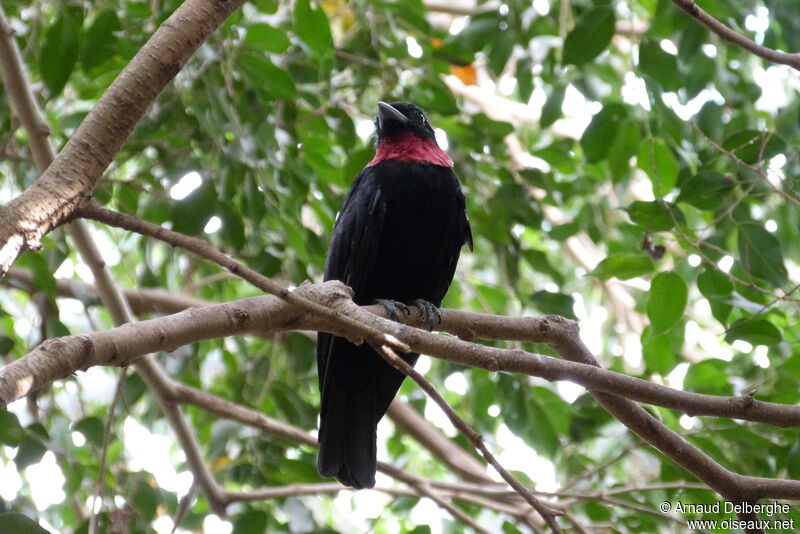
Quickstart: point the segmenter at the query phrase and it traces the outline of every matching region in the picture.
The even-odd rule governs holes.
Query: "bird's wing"
[[[375,267],[383,226],[386,219],[387,207],[386,201],[377,182],[372,175],[372,168],[366,168],[356,178],[336,222],[328,253],[324,280],[339,280],[354,289],[354,299],[357,304],[366,304],[361,301],[363,289]],[[324,387],[325,374],[328,358],[330,341],[325,337],[318,347],[318,370],[320,378],[320,389]]]
[[[434,270],[431,274],[435,277],[434,284],[437,294],[431,302],[439,306],[449,288],[454,276],[462,247],[466,244],[472,252],[473,248],[473,239],[468,215],[466,209],[466,201],[459,182],[455,174],[450,170],[450,177],[452,181],[453,193],[457,206],[456,212],[463,216],[459,224],[453,226],[451,230],[454,233],[444,236],[442,241],[443,245],[438,252],[439,257],[434,259],[433,264],[441,266],[438,270]]]
[[[317,356],[321,402],[318,467],[322,476],[335,476],[344,484],[358,488],[373,487],[376,467],[376,449],[375,426],[378,418],[377,407],[380,367],[385,364],[367,345],[355,346],[343,339],[321,332],[318,338]],[[335,225],[326,265],[325,280],[340,280],[353,289],[356,303],[363,304],[363,291],[376,267],[380,243],[387,212],[386,200],[370,168],[361,172],[356,178]]]

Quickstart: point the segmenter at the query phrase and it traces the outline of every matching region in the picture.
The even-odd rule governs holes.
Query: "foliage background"
[[[798,308],[800,121],[797,71],[769,64],[718,39],[667,0],[537,2],[511,1],[468,6],[471,15],[449,13],[454,5],[330,0],[287,4],[267,0],[249,3],[213,35],[153,106],[95,191],[97,201],[178,231],[202,236],[262,273],[289,285],[321,278],[328,236],[351,179],[373,154],[370,122],[377,100],[410,100],[425,108],[443,133],[466,191],[476,250],[463,256],[445,307],[510,315],[556,313],[581,320],[585,340],[607,368],[692,391],[730,396],[755,391],[760,400],[796,404],[799,395]],[[714,494],[673,483],[693,477],[640,443],[581,390],[526,377],[494,374],[430,360],[426,375],[522,478],[548,491],[568,487],[582,496],[570,508],[584,523],[634,532],[666,531],[674,524],[662,515],[644,513],[633,504],[655,511],[660,501],[714,502]],[[34,409],[18,404],[2,415],[0,465],[18,487],[1,494],[0,507],[41,519],[56,532],[84,532],[114,380],[114,371],[95,370],[42,391]],[[23,2],[3,1],[57,145],[63,144],[106,88],[178,2]],[[272,340],[236,338],[195,344],[161,357],[172,377],[306,429],[315,430],[318,398],[312,337],[294,333]],[[45,338],[112,326],[111,318],[94,300],[57,299],[52,276],[88,277],[62,233],[54,232],[39,255],[27,253],[15,264],[35,273],[36,294],[12,288],[0,295],[0,352],[9,362]],[[324,527],[347,530],[348,520],[379,532],[455,531],[460,528],[416,499],[344,493],[338,497],[303,497],[237,505],[229,517],[234,532],[311,532]],[[138,377],[127,374],[114,425],[105,490],[104,526],[123,513],[133,533],[165,528],[163,516],[174,518],[182,489],[161,483],[152,466],[131,464],[131,418],[157,436],[169,435],[163,418]],[[317,481],[314,450],[269,438],[190,407],[186,410],[218,478],[231,487],[255,487]],[[158,287],[221,302],[256,294],[251,287],[160,243],[96,226],[95,234],[116,279],[127,287]],[[768,477],[800,478],[800,440],[795,430],[710,418],[692,418],[654,407],[653,412],[725,466],[739,473]],[[717,18],[773,49],[800,50],[800,17],[787,2],[707,0],[701,6]],[[0,201],[9,201],[38,177],[20,130],[0,92]],[[387,421],[382,424],[380,458],[418,474],[439,478],[453,475]],[[28,475],[49,450],[63,476],[63,501],[37,505]],[[215,528],[201,495],[180,525],[188,530]],[[417,388],[405,384],[402,396],[454,436]],[[507,517],[467,506],[487,527],[515,532]],[[660,489],[620,492],[621,503],[603,502],[604,489],[666,485]],[[203,179],[186,197],[175,199],[190,180],[188,172]],[[185,471],[180,451],[168,440],[176,470]]]

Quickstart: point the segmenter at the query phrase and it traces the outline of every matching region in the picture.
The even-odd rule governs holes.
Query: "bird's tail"
[[[355,346],[340,338],[333,338],[329,343],[327,339],[319,339],[319,350],[327,350],[326,365],[321,369],[321,420],[318,438],[320,447],[318,458],[318,469],[322,476],[333,476],[343,484],[357,489],[373,487],[375,483],[376,461],[376,428],[379,417],[376,412],[378,393],[372,367],[379,356],[375,354],[366,346]]]

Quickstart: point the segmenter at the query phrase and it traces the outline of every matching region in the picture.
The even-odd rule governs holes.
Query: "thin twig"
[[[671,0],[675,4],[708,28],[722,39],[740,47],[765,60],[778,64],[787,65],[800,71],[800,53],[786,53],[768,48],[758,44],[736,32],[710,15],[702,9],[692,0]]]
[[[561,531],[554,518],[561,513],[551,509],[540,502],[534,495],[500,464],[486,446],[481,436],[459,416],[455,412],[433,386],[418,372],[410,365],[397,355],[391,347],[384,345],[376,347],[372,346],[393,366],[416,382],[434,401],[447,416],[451,423],[462,432],[479,451],[486,460],[516,492],[526,500],[543,518],[556,534]]]
[[[800,206],[800,200],[790,195],[786,192],[779,188],[769,180],[762,169],[752,164],[747,163],[734,153],[735,151],[745,147],[755,142],[760,138],[757,135],[741,146],[731,150],[726,149],[709,137],[693,122],[689,120],[689,125],[707,142],[717,151],[724,154],[739,166],[761,177],[764,182],[777,194],[792,203]],[[762,155],[766,145],[765,140],[760,148],[760,156]],[[763,159],[759,156],[759,160]]]
[[[454,518],[468,526],[480,534],[489,534],[489,531],[480,526],[475,520],[459,508],[455,506],[440,495],[428,484],[424,482],[410,484],[418,493],[427,497],[432,500],[440,507],[448,511]]]
[[[120,400],[122,395],[124,380],[127,374],[127,369],[123,368],[119,373],[113,399],[108,409],[106,422],[104,428],[103,440],[100,458],[98,477],[96,485],[95,498],[92,506],[89,527],[89,534],[97,534],[97,521],[99,514],[94,513],[98,501],[102,502],[104,490],[105,472],[109,446],[111,437],[111,431],[115,418],[116,407]]]
[[[625,456],[629,454],[643,443],[642,441],[637,439],[632,443],[607,460],[593,465],[592,468],[582,472],[561,486],[560,490],[564,491],[574,486],[580,481],[594,476],[595,474],[604,470],[611,465],[615,463]]]

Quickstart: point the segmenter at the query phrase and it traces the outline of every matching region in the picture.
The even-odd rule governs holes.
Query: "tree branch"
[[[124,297],[135,314],[139,315],[153,312],[163,314],[177,313],[191,307],[201,307],[212,304],[213,302],[199,298],[180,292],[172,292],[161,289],[141,288],[132,289],[121,288]],[[98,288],[94,285],[75,279],[56,278],[56,292],[58,296],[78,299],[86,304],[96,303],[99,296]],[[11,267],[3,280],[6,284],[24,288],[28,293],[36,290],[33,274],[29,270]]]
[[[172,402],[184,404],[191,404],[222,417],[231,419],[289,441],[317,447],[318,443],[314,437],[301,429],[269,417],[262,413],[171,380],[170,389]],[[512,506],[486,498],[480,498],[466,492],[466,488],[460,487],[454,490],[446,485],[442,488],[435,482],[412,475],[390,465],[379,463],[378,470],[407,484],[415,490],[407,494],[429,497],[464,523],[473,526],[473,520],[467,516],[462,517],[459,510],[455,511],[450,503],[441,500],[443,496],[491,508],[503,513],[525,518],[526,512]],[[221,497],[226,505],[238,501],[247,501],[301,494],[303,490],[294,485],[287,488],[265,488],[241,492],[221,491]],[[309,485],[304,489],[313,493],[348,490],[337,483]],[[495,499],[503,500],[504,493],[494,492]],[[395,493],[396,489],[383,489],[390,493]],[[497,487],[494,482],[490,482],[489,487]]]
[[[356,321],[321,303],[306,299],[298,293],[290,291],[271,279],[240,263],[223,253],[204,240],[175,232],[131,216],[101,207],[90,200],[79,209],[79,216],[145,235],[184,249],[217,264],[267,293],[278,297],[299,310],[337,324],[344,328],[348,339],[359,343],[365,341],[378,345],[386,344],[405,353],[409,350],[407,345],[369,325]],[[346,292],[350,294],[350,289],[342,286]]]
[[[765,60],[778,64],[787,65],[800,71],[800,53],[785,53],[762,46],[736,32],[710,15],[702,9],[692,0],[671,0],[679,7],[724,40],[740,47]]]
[[[506,469],[502,466],[486,445],[480,435],[459,416],[455,412],[433,386],[416,370],[387,346],[373,347],[380,354],[394,367],[417,383],[420,387],[439,407],[445,414],[453,425],[463,433],[484,458],[516,492],[538,512],[553,531],[557,533],[561,532],[555,518],[560,514],[541,503],[530,490],[523,485]]]
[[[24,77],[20,55],[4,14],[0,10],[0,52],[4,79],[12,80],[13,92],[9,92],[9,99],[30,139],[35,162],[42,175],[28,190],[5,207],[0,207],[0,228],[0,276],[4,273],[19,251],[7,257],[2,256],[11,249],[3,243],[4,231],[14,231],[28,227],[23,246],[31,246],[31,227],[36,232],[43,228],[41,219],[34,227],[29,225],[55,206],[64,208],[70,204],[70,195],[79,200],[87,195],[151,102],[214,28],[237,7],[233,2],[227,7],[221,3],[213,5],[206,0],[189,0],[167,20],[123,71],[84,121],[57,159],[48,138],[49,128],[42,128],[43,120]],[[224,514],[219,488],[203,461],[196,439],[177,406],[168,402],[163,387],[166,376],[150,356],[144,356],[133,365],[150,388],[176,434],[198,483],[215,513]],[[101,299],[118,326],[134,320],[130,307],[113,281],[102,257],[81,220],[68,225],[68,231],[82,257],[93,273]],[[66,219],[76,207],[76,203],[62,213]],[[147,78],[151,85],[142,90],[142,77]],[[108,134],[101,144],[97,137],[99,133]],[[64,221],[58,220],[38,237]],[[106,424],[107,430],[111,425],[112,411]],[[168,53],[158,52],[161,47],[169,48]],[[19,243],[18,235],[9,242]],[[52,221],[54,213],[50,212],[48,221]],[[183,46],[170,42],[177,39]],[[94,529],[97,523],[93,520],[90,526]],[[172,28],[172,21],[181,20]],[[85,174],[97,171],[92,177]]]
[[[25,192],[0,209],[0,276],[6,272],[22,249],[39,250],[41,237],[70,218],[75,210],[91,193],[97,181],[151,103],[216,27],[244,2],[240,0],[186,0],[158,29],[110,86],[64,147],[57,158]],[[0,49],[0,58],[18,63],[19,55]],[[1,27],[5,35],[0,41],[12,41],[9,27],[6,23]],[[36,131],[42,130],[42,120],[34,115],[31,119]],[[24,86],[24,78],[16,79],[11,77],[12,87]]]
[[[465,480],[490,484],[498,484],[486,474],[485,466],[433,426],[405,402],[395,398],[386,413],[400,429],[414,438],[434,456]],[[165,313],[175,313],[190,308],[204,307],[216,303],[179,292],[142,288],[144,289],[122,289],[123,295],[137,315],[153,312]],[[97,289],[94,285],[78,280],[56,278],[56,291],[59,296],[79,299],[85,303],[90,302],[97,297]],[[12,267],[4,280],[13,287],[22,287],[25,291],[32,292],[36,291],[33,275],[29,270]],[[269,339],[274,338],[274,331],[266,334]],[[221,273],[228,277],[233,275]]]
[[[116,329],[47,340],[24,357],[0,369],[0,403],[7,404],[44,384],[96,365],[126,366],[143,354],[161,351],[172,351],[181,346],[202,340],[242,334],[265,335],[279,331],[317,329],[343,335],[344,329],[326,320],[309,318],[275,297],[261,296],[185,310],[172,315],[125,325]],[[593,366],[515,350],[498,349],[419,331],[421,352],[461,364],[536,376],[553,381],[566,380],[591,388],[694,415],[718,416],[788,427],[800,427],[800,407],[759,401],[750,396],[724,397],[682,391]],[[555,337],[570,335],[570,322],[559,317],[519,318],[443,309],[439,329],[465,339],[486,339],[549,343]],[[331,282],[317,285],[305,284],[294,291],[300,295],[320,302],[334,300],[341,290]],[[360,307],[347,303],[341,309],[383,328],[394,328],[394,323],[381,320],[385,313],[380,306]],[[408,325],[423,327],[425,323],[412,308],[412,315],[402,321]],[[52,351],[58,352],[57,367],[50,362]],[[407,329],[416,334],[418,329]]]
[[[486,474],[486,468],[470,454],[440,432],[407,403],[395,398],[390,405],[387,413],[397,427],[414,438],[436,457],[444,462],[464,480],[488,484],[498,484]]]
[[[735,414],[736,399],[718,397],[682,392],[592,366],[514,350],[500,349],[449,338],[386,320],[370,312],[380,312],[380,307],[360,308],[351,302],[338,281],[317,285],[305,284],[295,290],[306,298],[330,304],[349,316],[387,331],[409,344],[411,350],[465,365],[477,366],[494,371],[518,372],[553,380],[570,380],[592,389],[600,401],[627,426],[725,497],[742,495],[754,498],[800,498],[800,482],[746,477],[729,472],[675,433],[653,419],[637,405],[616,395],[629,395],[634,398],[647,397],[660,404],[673,404],[678,400],[682,406],[725,408],[728,417],[756,419],[752,415],[774,417],[782,424],[797,423],[798,407],[771,404],[750,399],[738,406],[739,412]],[[91,365],[125,365],[141,354],[174,348],[197,340],[234,334],[261,333],[271,329],[309,328],[345,335],[340,326],[319,318],[306,317],[275,297],[263,296],[186,311],[174,315],[122,326],[112,330],[49,340],[24,357],[0,370],[0,399],[6,403],[53,379],[62,377]],[[443,309],[442,329],[463,336],[548,343],[564,357],[576,360],[594,361],[593,357],[582,344],[572,323],[558,317],[532,318],[505,318]],[[422,318],[413,310],[408,322],[422,326]],[[659,392],[668,400],[661,400]]]

